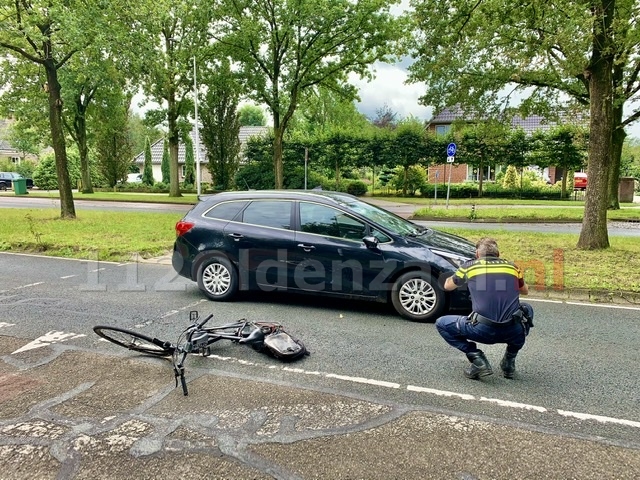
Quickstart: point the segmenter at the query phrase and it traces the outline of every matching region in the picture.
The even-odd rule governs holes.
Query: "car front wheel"
[[[197,282],[199,287],[209,299],[217,301],[223,301],[230,300],[236,293],[238,289],[238,275],[234,266],[228,259],[221,257],[214,257],[203,262],[200,266],[197,273]]]
[[[439,318],[445,309],[446,299],[443,290],[439,287],[437,282],[428,274],[420,271],[410,271],[400,276],[393,285],[391,296],[392,303],[396,311],[403,317],[412,321],[421,322],[433,322]]]

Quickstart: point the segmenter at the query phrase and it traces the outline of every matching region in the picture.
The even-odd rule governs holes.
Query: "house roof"
[[[533,133],[534,131],[547,130],[559,124],[557,122],[549,120],[542,116],[538,115],[533,115],[523,118],[519,116],[514,116],[511,121],[512,128],[522,128],[525,133]],[[465,120],[465,115],[462,109],[458,106],[446,107],[428,122],[433,125],[445,125],[450,124],[457,120]],[[575,123],[577,120],[569,120],[567,116],[567,122]]]
[[[17,150],[9,144],[9,142],[4,138],[10,126],[10,121],[5,119],[0,119],[0,151],[11,153],[17,152]]]
[[[240,128],[238,137],[242,148],[246,144],[249,138],[264,135],[269,129],[269,127],[261,126],[246,126]],[[164,138],[160,138],[151,144],[151,150],[152,164],[161,164],[162,160],[164,144]],[[206,149],[201,141],[199,136],[198,140],[199,146],[199,159],[201,164],[208,162],[206,155]],[[185,162],[185,145],[181,142],[178,148],[178,163],[181,164]],[[139,164],[144,164],[144,151],[137,154],[134,158],[134,163]],[[195,146],[195,127],[191,132],[191,138]]]

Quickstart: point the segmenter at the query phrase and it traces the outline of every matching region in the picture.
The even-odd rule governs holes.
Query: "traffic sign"
[[[455,157],[453,156],[448,156],[447,158],[447,162],[449,163],[453,163],[455,161]]]
[[[447,147],[447,153],[448,157],[452,157],[455,155],[457,148],[456,144],[454,143],[450,143]]]

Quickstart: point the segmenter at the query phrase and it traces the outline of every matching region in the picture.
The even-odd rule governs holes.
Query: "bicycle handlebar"
[[[202,328],[212,317],[213,319],[213,314],[210,314],[204,318],[201,322],[197,323],[197,328]]]

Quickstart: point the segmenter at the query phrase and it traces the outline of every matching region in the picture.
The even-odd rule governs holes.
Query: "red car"
[[[577,190],[586,190],[587,186],[587,174],[582,172],[575,172],[574,175],[574,189]]]

